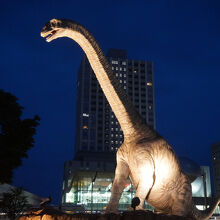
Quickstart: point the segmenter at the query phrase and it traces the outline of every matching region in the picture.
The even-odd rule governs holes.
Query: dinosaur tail
[[[208,220],[213,214],[216,208],[220,202],[220,198],[218,198],[214,199],[214,200],[210,206],[210,207],[205,210],[198,210],[194,204],[192,210],[192,215],[193,219],[200,220]]]

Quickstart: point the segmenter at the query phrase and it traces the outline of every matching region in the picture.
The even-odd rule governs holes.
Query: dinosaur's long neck
[[[66,36],[72,39],[78,43],[86,54],[92,68],[108,101],[115,115],[119,122],[121,127],[124,134],[124,138],[139,136],[145,129],[145,134],[149,133],[151,137],[153,132],[145,125],[145,123],[131,103],[127,97],[125,91],[121,87],[110,66],[100,47],[93,36],[82,26],[73,22],[70,22],[66,32]]]

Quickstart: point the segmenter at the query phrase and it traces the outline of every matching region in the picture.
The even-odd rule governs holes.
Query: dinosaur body
[[[166,141],[158,135],[152,139],[148,138],[142,138],[133,142],[129,143],[124,142],[124,143],[119,149],[117,153],[117,164],[115,180],[113,184],[112,195],[108,208],[110,212],[115,211],[118,199],[120,199],[121,193],[124,189],[123,186],[127,177],[129,176],[136,190],[135,197],[139,197],[140,201],[140,205],[135,209],[142,209],[145,200],[154,207],[156,208],[157,212],[160,212],[173,215],[186,216],[192,206],[192,194],[190,181],[188,179],[181,171],[178,159],[173,151]]]
[[[42,28],[41,36],[46,38],[48,42],[61,37],[67,37],[72,39],[79,44],[86,54],[92,68],[108,101],[120,124],[124,135],[124,142],[117,152],[117,163],[110,201],[105,212],[117,212],[118,203],[125,186],[126,179],[129,177],[136,190],[135,197],[140,198],[140,203],[135,209],[142,209],[145,200],[154,207],[156,211],[171,215],[176,215],[195,218],[193,219],[207,219],[213,214],[215,207],[219,204],[219,199],[216,200],[214,205],[204,212],[197,210],[192,201],[192,193],[190,181],[184,173],[182,173],[178,159],[175,153],[166,141],[155,131],[149,128],[130,101],[121,87],[101,49],[93,36],[81,25],[71,21],[63,19],[59,20],[53,19]]]

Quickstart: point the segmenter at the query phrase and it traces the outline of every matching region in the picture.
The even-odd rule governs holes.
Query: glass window
[[[122,65],[126,65],[126,62],[124,61],[123,60]]]
[[[112,60],[112,64],[118,64],[118,61],[114,60]]]

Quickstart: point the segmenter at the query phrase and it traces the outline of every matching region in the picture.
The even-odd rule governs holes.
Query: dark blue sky
[[[134,1],[126,0],[98,1],[80,0],[82,1],[64,0],[43,1],[39,0],[2,0],[0,8],[1,31],[0,38],[1,45],[0,62],[0,89],[10,92],[19,98],[19,103],[25,107],[23,117],[31,117],[36,114],[42,118],[35,137],[35,147],[28,152],[29,158],[23,160],[23,166],[15,170],[14,185],[22,186],[28,190],[41,196],[47,196],[51,193],[54,203],[58,203],[61,192],[63,162],[73,158],[76,97],[76,84],[77,72],[83,51],[71,39],[59,39],[47,44],[44,39],[40,37],[40,32],[44,24],[52,18],[65,18],[75,20],[88,28],[96,38],[105,52],[110,48],[117,48],[126,49],[129,58],[153,61],[155,78],[156,126],[158,132],[165,137],[179,155],[189,157],[201,165],[211,165],[210,150],[210,145],[220,140],[220,116],[220,27],[220,0],[194,0],[138,0]]]

